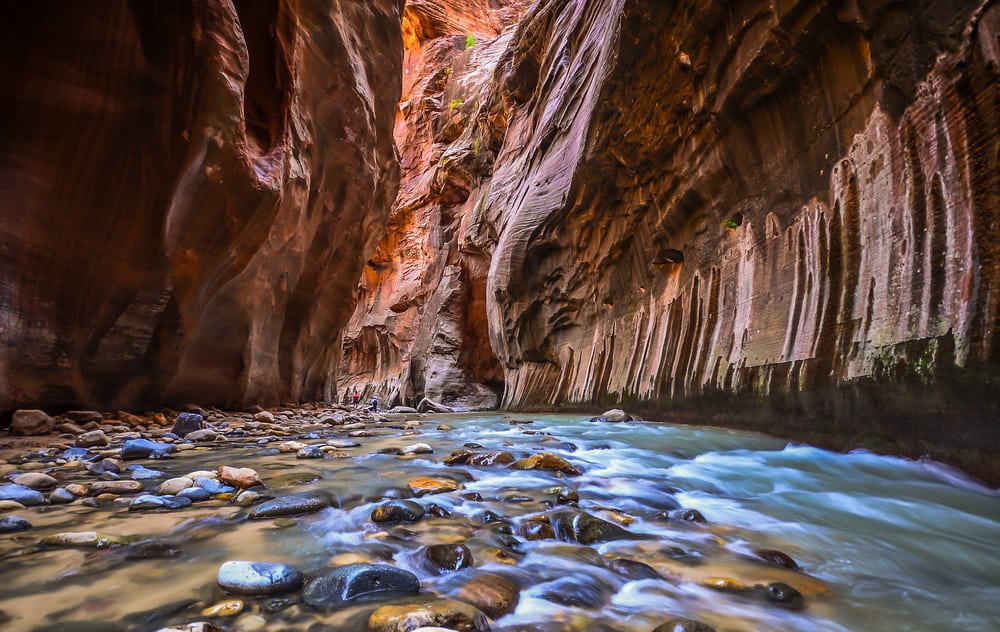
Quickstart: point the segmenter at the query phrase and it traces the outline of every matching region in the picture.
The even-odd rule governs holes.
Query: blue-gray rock
[[[420,520],[423,516],[425,512],[424,508],[418,503],[410,500],[391,500],[377,506],[372,512],[370,518],[374,522],[382,523],[385,522],[414,522]]]
[[[27,530],[32,528],[32,524],[26,519],[22,517],[13,515],[0,518],[0,533],[9,533]]]
[[[136,464],[125,467],[132,480],[148,480],[167,477],[164,472],[148,468],[141,465]]]
[[[331,439],[326,441],[326,445],[339,449],[345,449],[350,448],[357,447],[361,446],[361,443],[357,441],[349,439]]]
[[[228,592],[242,595],[263,596],[285,593],[295,591],[302,585],[304,578],[301,572],[292,566],[280,563],[244,561],[226,561],[219,569],[217,580],[219,586]]]
[[[189,412],[181,412],[178,416],[171,430],[172,433],[180,437],[183,437],[192,432],[203,429],[203,418],[200,414]]]
[[[192,500],[186,497],[174,496],[157,496],[149,494],[144,494],[137,497],[130,502],[128,509],[130,511],[137,511],[159,509],[165,509],[170,510],[179,509],[191,506]]]
[[[194,502],[199,502],[211,499],[211,493],[200,487],[195,486],[195,487],[188,488],[180,491],[176,496],[180,498],[186,498]]]
[[[97,458],[97,455],[85,448],[77,446],[66,449],[62,452],[60,456],[69,461],[81,461],[83,462],[92,460]]]
[[[296,455],[298,459],[320,459],[325,458],[326,455],[319,445],[310,445],[299,450]]]
[[[248,516],[252,519],[256,519],[313,513],[335,505],[335,499],[328,494],[320,491],[307,491],[286,496],[267,501],[251,509]]]
[[[355,564],[336,568],[310,581],[303,592],[304,603],[316,608],[330,610],[339,608],[355,600],[365,600],[402,594],[416,594],[420,592],[420,582],[414,573],[386,565],[370,564]]]
[[[49,502],[56,504],[67,504],[73,502],[77,497],[64,488],[60,487],[50,492],[49,497]]]
[[[225,493],[234,493],[236,488],[213,479],[207,478],[195,478],[195,484],[204,489],[213,495]]]
[[[0,485],[0,500],[12,500],[27,506],[41,505],[45,503],[45,499],[42,493],[24,486],[10,483]]]
[[[146,458],[161,458],[177,449],[173,444],[162,443],[144,439],[133,439],[125,441],[121,449],[121,455],[123,460],[130,460]]]

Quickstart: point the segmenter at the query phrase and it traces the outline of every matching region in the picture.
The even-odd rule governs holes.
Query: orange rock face
[[[459,408],[496,406],[502,391],[503,371],[488,342],[485,288],[489,262],[485,253],[466,249],[463,243],[471,190],[480,174],[477,165],[488,165],[487,150],[471,137],[476,113],[480,112],[501,54],[507,49],[517,20],[528,3],[523,0],[424,0],[408,2],[403,19],[405,52],[402,96],[395,133],[401,156],[401,185],[389,222],[389,230],[363,273],[360,302],[345,335],[341,395],[356,388],[367,396],[377,393],[385,402],[415,405],[422,396]]]
[[[28,403],[134,407],[166,401],[236,405],[331,397],[339,358],[339,335],[353,307],[355,283],[383,230],[398,176],[391,135],[401,76],[401,1],[378,0],[356,3],[206,1],[107,3],[96,6],[43,2],[14,6],[4,24],[2,66],[7,85],[0,98],[0,215],[0,292],[0,410]]]

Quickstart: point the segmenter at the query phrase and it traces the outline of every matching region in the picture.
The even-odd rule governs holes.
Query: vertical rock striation
[[[843,2],[825,1],[722,3],[638,0],[556,0],[537,4],[522,20],[469,133],[495,160],[471,188],[481,198],[468,219],[464,242],[489,256],[486,297],[491,343],[506,373],[505,407],[624,402],[642,409],[711,416],[730,424],[754,424],[789,434],[812,430],[894,437],[910,452],[924,452],[926,441],[966,450],[997,445],[1000,303],[998,160],[997,147],[1000,8],[994,1]]]
[[[227,0],[70,4],[44,1],[10,7],[3,27],[5,92],[0,99],[0,409],[30,404],[136,407],[166,401],[195,401],[231,405],[332,397],[335,388],[340,333],[352,310],[356,280],[383,230],[398,176],[391,135],[401,76],[401,1],[381,0],[357,3],[264,0],[234,3]]]
[[[342,377],[343,394],[356,388],[367,395],[378,394],[388,403],[416,404],[424,396],[460,408],[496,407],[502,392],[503,371],[490,346],[487,332],[485,287],[489,261],[486,253],[463,247],[466,223],[476,199],[472,192],[478,182],[489,175],[490,156],[473,134],[500,57],[508,49],[516,23],[528,3],[523,0],[419,0],[408,2],[403,16],[404,56],[403,93],[396,128],[402,170],[400,190],[389,221],[389,230],[365,269],[361,285],[361,299],[345,335]]]

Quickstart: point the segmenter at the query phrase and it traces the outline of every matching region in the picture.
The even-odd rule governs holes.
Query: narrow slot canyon
[[[731,632],[809,630],[995,630],[1000,616],[1000,198],[1000,1],[750,0],[741,3],[685,0],[128,0],[87,4],[39,0],[7,7],[0,64],[7,81],[0,108],[0,629],[32,632],[250,632],[264,630],[379,632]]]

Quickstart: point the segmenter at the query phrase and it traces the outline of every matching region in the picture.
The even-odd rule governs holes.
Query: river
[[[721,631],[810,630],[1000,630],[1000,494],[939,463],[905,460],[860,451],[841,454],[751,433],[660,423],[592,423],[580,415],[477,414],[423,416],[408,428],[399,420],[369,424],[357,447],[340,449],[320,459],[302,459],[274,448],[289,438],[316,445],[348,434],[338,427],[308,427],[298,436],[262,436],[242,432],[180,453],[176,459],[137,462],[164,473],[146,484],[148,490],[164,479],[224,465],[255,468],[272,497],[307,490],[326,490],[340,506],[293,518],[246,520],[247,509],[217,498],[174,511],[129,512],[126,500],[42,506],[15,511],[32,522],[31,530],[0,535],[3,630],[150,630],[198,621],[213,621],[226,630],[363,630],[368,613],[385,602],[364,603],[328,613],[310,609],[294,594],[280,600],[246,597],[232,616],[205,616],[205,609],[230,598],[215,584],[220,565],[229,560],[277,561],[294,565],[310,577],[338,564],[360,561],[387,563],[416,573],[424,595],[456,596],[470,576],[495,573],[521,587],[516,609],[490,622],[493,630],[648,632],[674,615],[699,620]],[[629,535],[591,543],[522,537],[525,518],[552,514],[559,491],[579,494],[578,509],[624,528]],[[414,477],[448,478],[463,489],[414,499],[439,513],[405,525],[373,523],[369,515],[384,498],[406,498]],[[520,458],[545,451],[561,457],[583,472],[576,477],[553,471],[445,464],[443,458],[462,448],[472,451],[505,450]],[[169,554],[129,559],[109,549],[39,545],[46,535],[87,530],[168,544]],[[460,542],[468,546],[474,561],[472,567],[441,575],[428,569],[419,554],[425,545]],[[798,609],[769,601],[762,588],[779,582],[795,589],[805,600]],[[632,580],[609,562],[617,558],[642,563],[659,575]],[[67,481],[82,476],[77,464],[48,463],[46,471]],[[781,551],[797,563],[798,571],[764,561],[760,551]],[[402,456],[391,452],[415,442],[427,443],[434,452]],[[677,508],[698,510],[706,522],[679,520]],[[6,477],[20,471],[21,463],[0,467]]]

